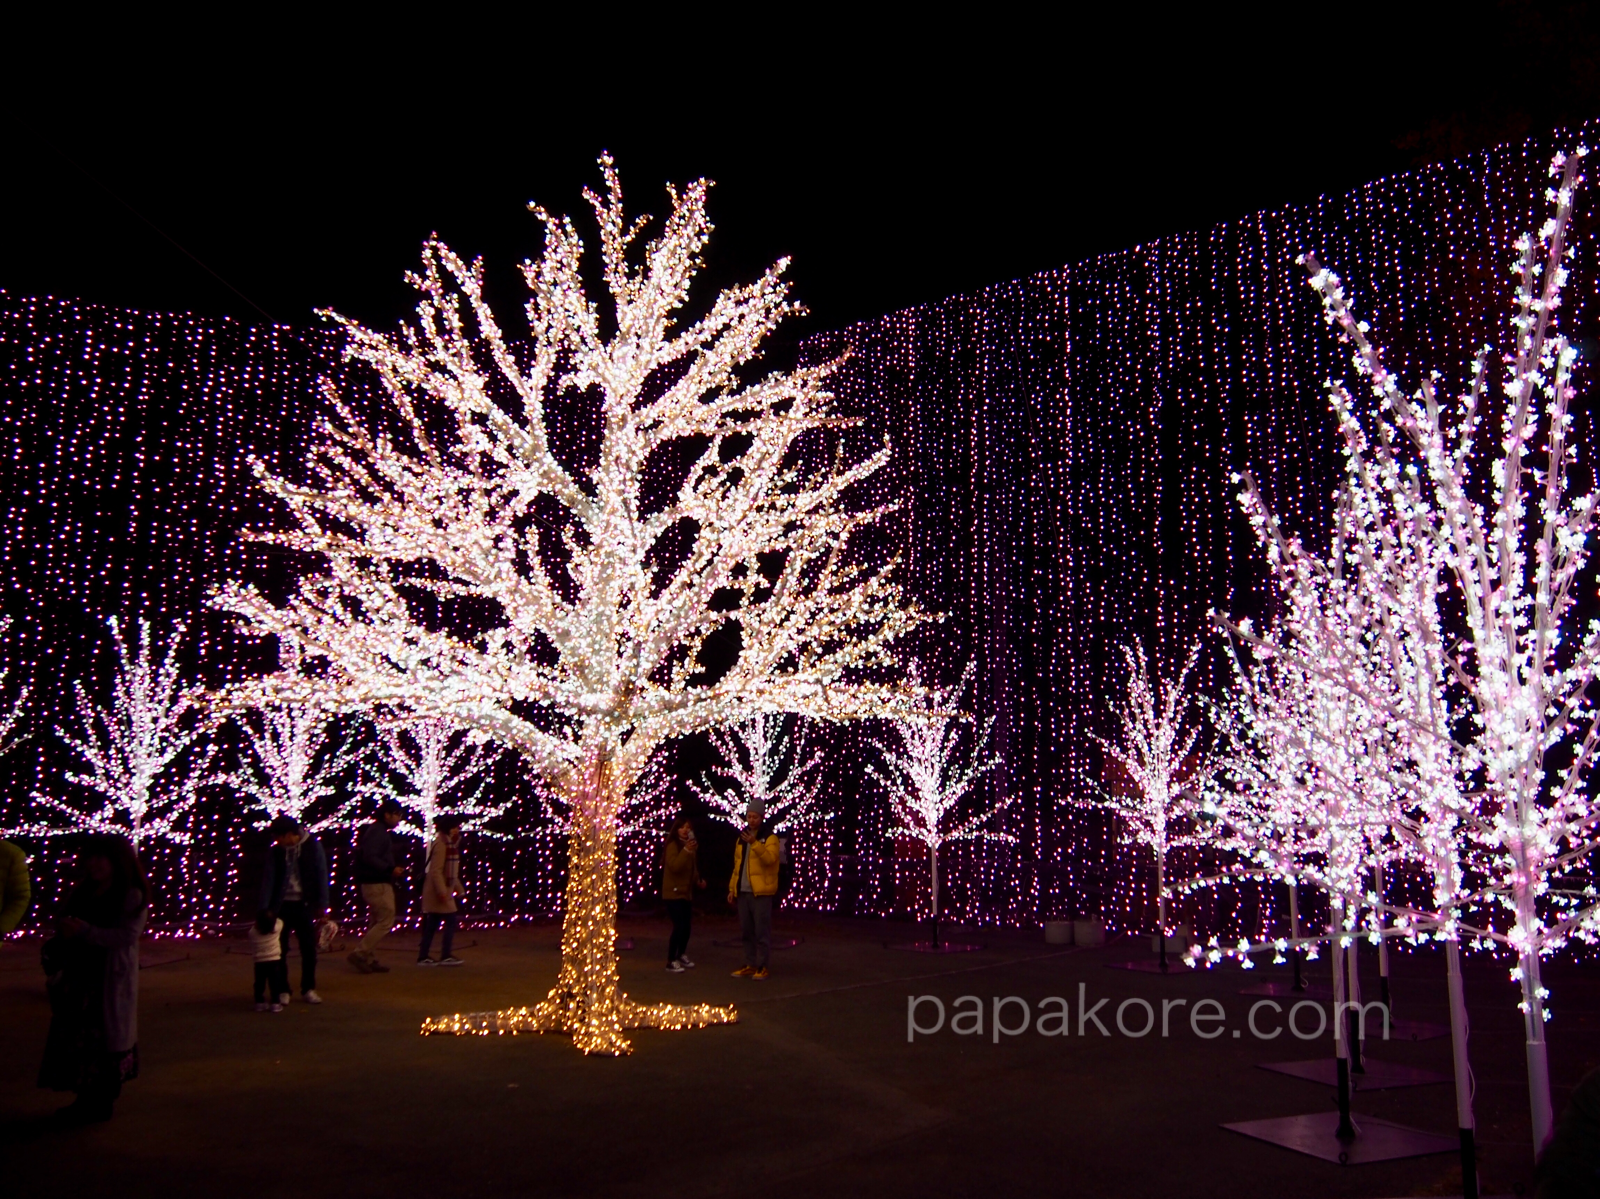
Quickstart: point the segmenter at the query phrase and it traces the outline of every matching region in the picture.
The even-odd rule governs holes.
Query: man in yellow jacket
[[[779,840],[763,823],[764,811],[753,804],[747,813],[747,823],[736,845],[728,898],[730,904],[737,904],[741,924],[745,965],[733,972],[734,976],[765,980],[769,973],[772,905],[778,888],[780,855]]]

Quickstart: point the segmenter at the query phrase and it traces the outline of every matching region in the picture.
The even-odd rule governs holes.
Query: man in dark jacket
[[[301,958],[301,983],[303,1000],[313,1005],[323,1002],[316,990],[317,921],[326,913],[328,899],[328,874],[326,858],[318,840],[302,830],[297,820],[282,814],[272,821],[268,831],[274,839],[263,876],[259,907],[273,912],[283,921],[282,954],[287,960],[291,933],[298,939]],[[289,1003],[290,995],[285,993],[278,997],[279,1003]]]
[[[357,882],[369,912],[369,924],[357,947],[347,958],[362,973],[387,972],[389,968],[377,960],[376,951],[378,945],[394,924],[396,913],[396,884],[403,876],[403,868],[397,862],[397,851],[392,831],[401,819],[401,808],[393,799],[383,801],[373,821],[361,826],[357,832],[356,861]]]

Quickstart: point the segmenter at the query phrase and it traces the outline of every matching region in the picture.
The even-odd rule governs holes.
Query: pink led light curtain
[[[1102,910],[1114,924],[1147,924],[1152,873],[1097,815],[1062,804],[1091,786],[1099,763],[1089,738],[1116,686],[1115,645],[1136,635],[1170,655],[1198,630],[1210,605],[1260,611],[1263,577],[1227,475],[1247,465],[1297,531],[1315,539],[1337,464],[1321,381],[1341,364],[1295,256],[1309,249],[1342,275],[1404,376],[1416,361],[1459,362],[1497,326],[1509,240],[1535,217],[1553,140],[1539,140],[1375,183],[1348,195],[1226,223],[811,338],[801,351],[812,362],[852,349],[837,386],[844,404],[864,417],[863,437],[892,436],[896,459],[871,488],[906,505],[894,528],[914,590],[949,620],[914,643],[926,661],[956,670],[975,653],[982,710],[999,714],[992,743],[1005,760],[980,789],[1021,795],[996,825],[1019,841],[952,848],[944,865],[946,916],[1012,924]],[[68,717],[73,677],[103,686],[111,663],[100,617],[116,612],[191,619],[190,653],[198,676],[215,683],[264,661],[258,644],[239,641],[203,603],[207,589],[241,561],[265,588],[284,587],[291,564],[235,540],[237,528],[276,519],[254,488],[246,457],[293,469],[319,404],[313,380],[341,367],[329,333],[170,314],[144,314],[0,293],[0,423],[5,461],[0,575],[14,656],[36,684],[29,717],[36,739],[0,762],[0,825],[18,821],[32,790],[61,791],[66,756],[48,730]],[[882,800],[863,780],[864,729],[831,730],[826,793],[841,811],[827,833],[796,838],[794,904],[847,913],[926,911],[926,855],[889,839]],[[220,791],[207,800],[201,835],[190,848],[153,852],[169,925],[217,925],[239,917],[251,881],[238,849],[250,820]],[[476,845],[480,914],[496,920],[553,911],[560,891],[560,838],[532,828],[532,797],[522,796],[506,841]],[[1262,932],[1276,899],[1252,889],[1177,905],[1177,916],[1210,931]],[[1566,327],[1591,361],[1597,356],[1591,217],[1584,223]],[[629,895],[654,894],[653,854],[639,846],[622,874]],[[496,785],[527,791],[527,780],[511,770]],[[48,848],[41,859],[47,901],[54,873]],[[678,759],[697,770],[705,755],[685,750]]]

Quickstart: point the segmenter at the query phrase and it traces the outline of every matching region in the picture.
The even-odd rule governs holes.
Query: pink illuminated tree
[[[1095,737],[1113,768],[1104,794],[1091,801],[1118,816],[1136,843],[1150,848],[1156,869],[1158,932],[1163,969],[1168,931],[1167,858],[1173,848],[1205,841],[1214,825],[1195,818],[1204,810],[1202,795],[1214,766],[1196,750],[1204,727],[1195,717],[1195,698],[1186,688],[1200,651],[1198,642],[1189,652],[1175,679],[1152,678],[1142,645],[1120,647],[1128,677],[1123,701],[1113,710],[1119,729],[1113,738]]]
[[[960,711],[962,702],[974,678],[976,662],[969,662],[955,685],[922,687],[923,699],[911,712],[885,719],[883,733],[873,739],[866,773],[884,788],[891,816],[890,836],[916,840],[928,850],[930,866],[930,905],[934,947],[938,949],[939,883],[939,849],[947,843],[977,840],[1014,842],[1014,836],[987,827],[996,815],[1013,804],[1014,795],[987,804],[975,802],[974,785],[1000,762],[998,756],[986,751],[995,716],[979,720]],[[910,673],[914,684],[922,688],[921,668],[914,662]]]

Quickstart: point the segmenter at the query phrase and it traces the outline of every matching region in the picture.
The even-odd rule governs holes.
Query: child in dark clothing
[[[250,934],[254,960],[254,994],[256,1011],[282,1012],[283,1006],[277,997],[288,991],[288,979],[281,939],[284,923],[269,910],[260,910]]]

